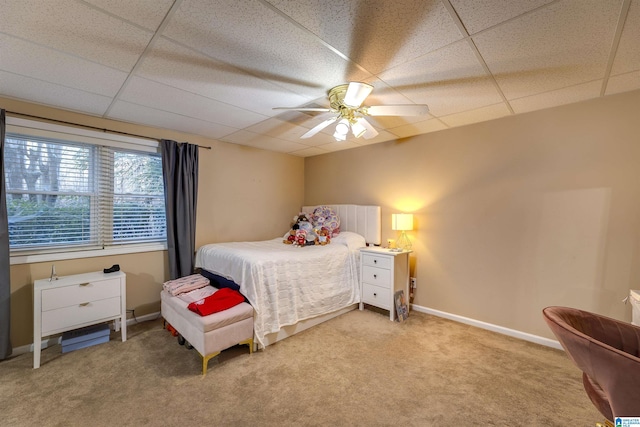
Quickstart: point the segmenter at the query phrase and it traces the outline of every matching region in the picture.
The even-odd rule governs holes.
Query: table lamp
[[[402,231],[396,243],[397,249],[398,251],[407,250],[411,250],[411,242],[406,233],[407,230],[413,230],[413,214],[392,214],[392,230],[397,231]]]

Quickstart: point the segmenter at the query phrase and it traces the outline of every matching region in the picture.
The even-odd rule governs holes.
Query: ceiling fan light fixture
[[[332,137],[334,137],[336,141],[342,141],[346,140],[346,134],[342,134],[340,133],[336,130]]]
[[[366,120],[363,118],[358,118],[355,122],[351,124],[351,128],[353,135],[357,138],[362,137],[367,130],[367,128],[361,122]]]
[[[294,108],[276,107],[276,109],[323,112],[331,112],[337,115],[317,125],[301,136],[302,139],[309,138],[317,134],[323,129],[338,120],[333,136],[336,141],[345,141],[350,130],[356,139],[362,137],[369,140],[377,137],[379,133],[364,116],[409,116],[426,115],[429,110],[427,105],[421,104],[381,105],[362,105],[373,89],[373,85],[357,81],[335,86],[328,91],[329,108],[302,107]]]
[[[344,96],[343,102],[347,107],[357,108],[361,106],[364,101],[373,90],[373,86],[365,83],[357,82],[350,82]]]
[[[338,133],[346,136],[349,130],[349,124],[348,120],[342,118],[336,126],[336,133]]]

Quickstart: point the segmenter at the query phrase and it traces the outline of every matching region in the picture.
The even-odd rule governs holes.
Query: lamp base
[[[412,245],[410,240],[407,235],[405,231],[402,231],[400,236],[396,242],[396,245],[399,250],[400,248],[400,251],[405,250],[411,250]]]

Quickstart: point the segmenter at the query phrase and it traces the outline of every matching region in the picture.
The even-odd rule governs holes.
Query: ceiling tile
[[[295,151],[288,153],[290,154],[302,157],[307,157],[324,154],[328,153],[328,151],[317,147],[312,147],[301,150]]]
[[[513,108],[516,113],[520,113],[542,109],[590,99],[599,96],[602,85],[602,79],[590,82],[555,90],[510,101]]]
[[[366,106],[377,105],[382,105],[405,104],[412,103],[412,101],[382,80],[376,77],[372,77],[363,81],[375,87],[364,103]]]
[[[611,72],[613,75],[622,74],[631,71],[640,70],[640,0],[633,0],[631,2],[627,17],[625,22]]]
[[[539,7],[552,2],[556,0],[485,0],[481,1],[475,0],[449,0],[456,11],[469,34],[474,34]]]
[[[127,0],[82,0],[128,21],[153,31],[157,29],[175,1],[173,0],[139,0],[135,1]]]
[[[368,77],[368,73],[353,69],[349,62],[337,55],[323,44],[315,36],[295,25],[281,15],[257,0],[249,0],[241,2],[234,0],[217,0],[215,9],[207,2],[192,0],[185,0],[173,17],[163,34],[168,37],[265,79],[273,82],[294,92],[312,98],[322,97],[330,87],[352,80],[358,80]]]
[[[640,71],[636,71],[628,73],[614,76],[609,78],[606,90],[606,95],[607,95],[640,89]]]
[[[145,106],[128,103],[129,102],[117,101],[110,110],[108,117],[114,119],[126,122],[143,124],[149,126],[204,136],[210,138],[217,139],[236,131],[238,129],[219,124],[193,118]]]
[[[305,145],[294,142],[271,137],[242,130],[226,136],[222,140],[222,141],[255,147],[271,151],[286,152],[296,151],[309,148]]]
[[[373,138],[367,139],[363,137],[353,139],[352,141],[358,145],[362,146],[374,144],[396,139],[395,135],[385,130],[380,130],[377,136]]]
[[[334,142],[322,145],[316,148],[324,150],[328,152],[332,152],[361,147],[353,142],[348,140],[336,142],[334,139]]]
[[[606,94],[640,90],[640,0],[320,0],[0,0],[0,96],[173,131],[189,133],[273,150],[307,156],[426,133],[492,118],[600,97],[603,86]],[[367,116],[380,135],[370,140],[349,138],[345,142],[334,141],[335,123],[307,140],[299,137],[334,114],[272,109],[276,107],[329,107],[327,93],[332,87],[352,81],[364,81],[375,87],[363,105],[427,104],[431,114],[403,117]]]
[[[245,73],[240,70],[178,45],[166,39],[160,39],[149,52],[136,70],[136,75],[209,98],[232,104],[241,108],[267,116],[273,116],[279,113],[272,108],[280,105],[274,105],[275,99],[287,106],[296,106],[306,103],[309,99],[283,89],[269,82]]]
[[[440,0],[365,0],[355,1],[333,0],[319,2],[315,0],[292,1],[286,0],[267,0],[353,61],[374,74],[411,60],[462,38],[456,25]]]
[[[261,121],[267,117],[243,109],[195,94],[134,76],[120,95],[121,100],[139,104],[173,113],[237,128],[242,128]]]
[[[437,117],[465,110],[475,109],[482,106],[496,104],[502,100],[495,86],[486,75],[484,70],[467,41],[461,41],[426,55],[414,61],[407,63],[381,74],[380,78],[406,97],[416,103],[429,105],[431,115]]]
[[[610,49],[620,8],[620,1],[582,0],[555,3],[473,37],[473,39],[507,99],[515,99],[601,78],[606,68]],[[589,22],[589,30],[585,31],[585,22]]]
[[[0,64],[0,69],[14,74],[18,74],[44,81],[97,94],[111,97],[115,96],[127,77],[127,73],[54,50],[9,36],[0,34],[0,46],[2,46],[2,60]],[[46,67],[41,66],[46,62]]]
[[[377,129],[389,129],[420,122],[431,119],[433,117],[428,114],[424,116],[371,116],[367,117],[367,120]]]
[[[0,32],[8,34],[124,71],[131,70],[153,35],[152,33],[97,10],[91,6],[72,0],[43,1],[39,0],[21,0],[15,1],[3,2]]]
[[[0,71],[0,88],[2,88],[2,96],[19,99],[27,99],[31,102],[84,113],[92,115],[102,115],[106,110],[111,102],[111,98],[66,87],[11,73]]]
[[[496,104],[495,105],[487,106],[477,109],[454,114],[439,118],[447,125],[453,127],[458,126],[462,126],[474,123],[491,120],[510,115],[510,111],[504,103]]]
[[[413,123],[389,129],[389,133],[390,132],[399,137],[402,138],[413,136],[420,134],[432,132],[442,130],[448,127],[441,121],[437,119],[431,119],[420,122]]]
[[[247,131],[265,135],[276,138],[283,139],[304,144],[305,144],[304,140],[300,141],[300,137],[308,131],[308,128],[301,126],[297,126],[288,122],[273,118],[270,118],[244,129]]]

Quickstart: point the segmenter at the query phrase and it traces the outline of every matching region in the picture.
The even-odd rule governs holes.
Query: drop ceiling
[[[386,141],[633,90],[640,89],[640,0],[228,0],[0,0],[0,96],[116,120],[196,134],[222,141],[306,157]],[[376,88],[364,104],[428,104],[431,113],[418,117],[368,117],[380,134],[372,140],[350,137],[344,142],[335,142],[331,127],[306,140],[299,137],[330,116],[325,113],[283,112],[272,107],[328,106],[326,95],[331,87],[351,81],[365,81]]]

